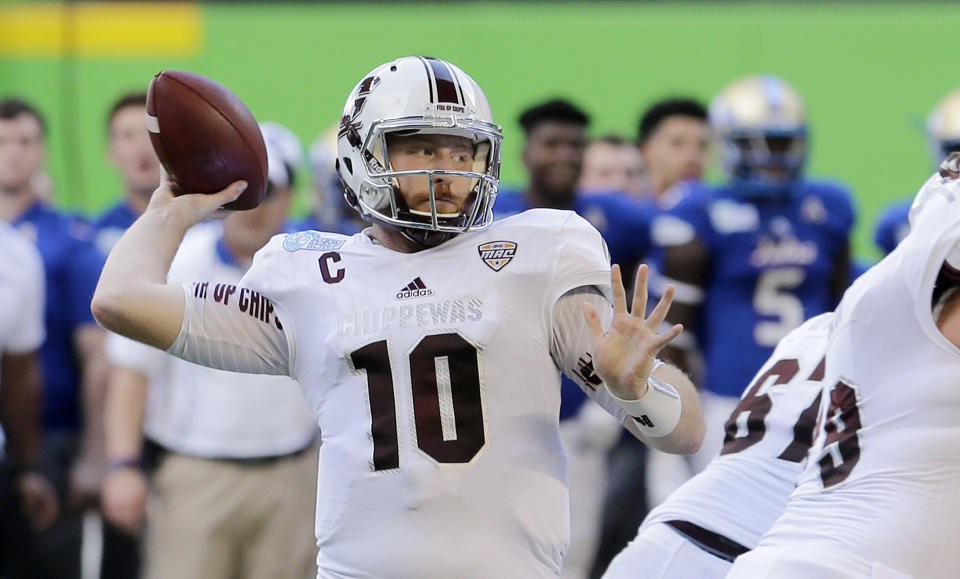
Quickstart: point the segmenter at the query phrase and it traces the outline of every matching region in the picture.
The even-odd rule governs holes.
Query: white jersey
[[[943,183],[935,174],[918,193],[911,231],[898,248],[854,283],[839,305],[827,357],[827,373],[822,430],[800,482],[785,512],[756,549],[756,557],[737,561],[738,578],[757,576],[749,564],[789,552],[792,559],[803,558],[839,568],[852,576],[869,576],[873,569],[882,568],[925,579],[954,578],[960,568],[960,424],[960,351],[939,332],[930,308],[934,282],[949,250],[960,240],[960,183]]]
[[[773,353],[744,392],[738,405],[725,425],[726,435],[722,452],[702,471],[681,486],[647,516],[641,529],[657,523],[675,520],[687,521],[724,536],[751,549],[781,514],[803,468],[802,464],[812,443],[824,375],[824,359],[833,314],[823,314],[809,320],[782,339]]]
[[[38,350],[45,337],[44,315],[45,286],[42,260],[35,246],[18,232],[4,222],[0,221],[0,299],[0,354],[22,354]],[[0,426],[0,456],[2,458],[5,438]]]
[[[317,521],[321,577],[557,577],[569,539],[568,495],[564,452],[559,438],[560,368],[626,424],[630,419],[600,386],[586,350],[576,351],[576,340],[562,345],[563,329],[553,324],[553,309],[559,298],[575,288],[593,286],[609,292],[609,262],[600,233],[572,212],[537,209],[494,223],[489,228],[457,237],[437,247],[410,254],[398,253],[376,243],[364,232],[351,237],[309,232],[276,237],[259,253],[240,286],[186,285],[187,302],[183,329],[170,351],[200,362],[249,371],[287,373],[298,380],[318,418],[322,433]]]
[[[108,353],[113,363],[139,372],[151,380],[144,422],[145,434],[163,446],[179,453],[211,458],[250,458],[286,455],[303,449],[311,444],[317,433],[315,420],[296,382],[287,377],[240,374],[209,368],[175,358],[164,352],[116,335],[108,337]],[[238,282],[246,271],[235,263],[220,243],[223,228],[219,222],[195,226],[186,236],[172,264],[168,278],[172,283],[196,279],[201,276],[212,281],[226,284]]]

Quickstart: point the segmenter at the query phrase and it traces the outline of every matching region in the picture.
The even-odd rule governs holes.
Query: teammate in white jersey
[[[682,329],[656,334],[670,304],[670,293],[646,316],[646,268],[642,268],[630,312],[618,268],[610,268],[602,238],[592,226],[570,211],[534,210],[494,223],[492,209],[498,183],[500,134],[481,88],[459,68],[442,60],[408,56],[375,68],[349,95],[340,127],[338,163],[349,201],[373,226],[352,237],[309,231],[275,238],[261,251],[238,286],[219,284],[165,285],[163,274],[186,228],[238,195],[241,183],[214,195],[172,196],[167,181],[156,192],[149,209],[115,246],[92,304],[99,320],[110,328],[195,362],[239,371],[286,374],[297,379],[317,417],[322,434],[316,527],[321,577],[557,577],[570,536],[565,461],[558,431],[561,370],[580,382],[590,395],[650,444],[679,453],[697,449],[704,433],[695,390],[681,371],[656,361],[656,353]]]
[[[827,354],[822,428],[787,509],[754,551],[736,560],[729,577],[828,578],[878,577],[953,578],[960,567],[960,422],[960,391],[957,387],[960,359],[956,288],[937,287],[937,280],[951,279],[960,253],[960,183],[955,179],[957,155],[944,162],[953,166],[952,179],[935,174],[923,185],[911,210],[911,232],[890,255],[858,279],[845,295],[837,311]]]
[[[613,560],[604,577],[608,579],[633,579],[641,571],[646,578],[703,579],[724,577],[736,557],[754,547],[782,512],[802,470],[802,463],[812,443],[824,375],[824,359],[833,313],[813,317],[783,338],[771,356],[745,390],[740,402],[726,423],[726,435],[721,453],[704,470],[681,486],[646,517],[636,538]]]

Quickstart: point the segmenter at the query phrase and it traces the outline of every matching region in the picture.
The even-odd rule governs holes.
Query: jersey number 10
[[[468,464],[485,445],[483,406],[481,395],[480,358],[478,349],[457,333],[425,335],[409,353],[410,382],[418,448],[438,462],[444,464]],[[400,459],[393,371],[387,341],[381,340],[367,345],[351,353],[349,357],[355,370],[366,372],[371,418],[371,430],[373,442],[373,470],[378,471],[399,468]]]

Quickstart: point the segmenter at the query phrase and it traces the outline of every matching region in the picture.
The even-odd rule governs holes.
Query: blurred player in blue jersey
[[[41,349],[41,364],[45,382],[44,403],[44,440],[43,459],[53,478],[66,514],[40,537],[40,574],[61,577],[74,577],[80,569],[80,520],[74,513],[92,506],[98,498],[103,462],[102,409],[104,389],[109,367],[103,349],[105,331],[96,324],[90,310],[90,302],[103,262],[103,255],[95,248],[88,228],[39,200],[31,184],[32,178],[41,171],[45,160],[45,123],[39,111],[20,99],[0,99],[0,217],[35,241],[44,262],[46,288],[45,319],[47,337]]]
[[[654,207],[631,198],[624,192],[583,192],[579,188],[588,136],[589,116],[577,106],[565,100],[554,99],[532,106],[520,115],[519,121],[526,138],[523,150],[523,160],[528,176],[528,186],[522,191],[500,191],[494,207],[495,217],[500,219],[537,207],[571,210],[588,220],[602,235],[608,247],[612,263],[618,263],[627,272],[632,272],[650,250],[649,232],[654,214]],[[562,382],[561,431],[567,448],[570,477],[572,529],[571,546],[565,559],[564,577],[580,577],[588,570],[595,546],[597,522],[603,488],[596,480],[603,473],[603,447],[608,445],[603,436],[593,437],[604,428],[591,422],[592,408],[584,405],[587,397],[576,384],[565,377]],[[619,429],[612,429],[612,439],[619,435]],[[585,438],[577,436],[578,432],[590,435]]]
[[[686,186],[699,183],[706,168],[711,140],[711,135],[706,107],[696,100],[688,97],[674,97],[660,100],[649,106],[644,112],[638,124],[638,142],[646,173],[644,196],[654,199],[660,205],[671,204],[684,194]]]
[[[697,473],[720,451],[724,421],[738,402],[741,389],[772,352],[779,340],[809,317],[833,309],[849,282],[849,234],[855,218],[850,192],[840,184],[809,180],[803,175],[808,152],[808,130],[803,101],[792,87],[772,75],[758,75],[740,79],[727,86],[710,104],[710,122],[722,146],[722,159],[730,179],[721,187],[696,189],[656,221],[653,237],[662,250],[661,273],[678,287],[671,322],[682,322],[696,337],[705,365],[702,382],[707,434],[701,451],[690,462]],[[679,364],[686,364],[688,350],[673,349]]]
[[[346,204],[343,187],[335,167],[337,152],[337,128],[333,127],[316,138],[310,146],[308,153],[308,160],[313,184],[311,210],[302,220],[293,222],[293,230],[311,230],[333,232],[349,235],[359,232],[369,225]]]
[[[926,129],[931,158],[935,166],[939,164],[953,151],[960,151],[960,89],[956,89],[944,97],[928,115]],[[876,245],[886,254],[890,253],[909,232],[908,213],[913,198],[908,198],[890,203],[881,213],[877,221],[874,238]]]
[[[643,172],[643,162],[639,148],[633,143],[617,135],[609,134],[593,139],[585,149],[579,185],[580,190],[585,193],[606,193],[617,192],[626,193],[635,198],[643,198],[645,182]]]
[[[117,170],[122,181],[123,195],[116,203],[92,221],[97,248],[106,255],[122,234],[145,210],[151,194],[159,184],[159,163],[150,141],[146,121],[146,92],[133,92],[121,95],[110,107],[107,118],[108,144],[108,160]]]

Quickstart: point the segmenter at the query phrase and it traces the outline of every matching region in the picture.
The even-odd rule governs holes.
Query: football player
[[[734,559],[755,546],[782,512],[803,468],[802,462],[811,446],[820,403],[826,351],[833,314],[827,313],[809,320],[785,337],[745,390],[739,404],[727,420],[723,450],[706,468],[683,485],[645,519],[636,537],[612,562],[604,577],[610,579],[637,578],[637,569],[643,569],[646,576],[664,579],[721,578],[728,572]]]
[[[839,184],[810,180],[803,175],[807,156],[807,123],[803,102],[795,90],[777,77],[762,75],[735,80],[714,99],[710,107],[711,124],[722,145],[722,159],[730,180],[720,187],[695,189],[654,223],[654,242],[663,247],[661,271],[667,280],[677,285],[676,303],[670,319],[692,329],[704,359],[703,401],[708,430],[704,445],[691,462],[697,473],[721,450],[724,422],[738,402],[742,388],[770,355],[778,341],[808,317],[833,309],[849,282],[849,235],[855,216],[849,191]],[[672,352],[682,366],[693,344],[686,343]]]
[[[689,98],[668,98],[656,102],[645,110],[638,124],[638,141],[646,173],[646,196],[655,200],[661,205],[669,205],[675,202],[682,196],[674,187],[687,182],[699,183],[706,168],[711,139],[707,108],[696,100]]]
[[[309,148],[308,157],[312,181],[312,200],[310,212],[299,221],[294,223],[294,229],[332,232],[351,235],[363,229],[366,225],[359,213],[350,208],[344,201],[344,189],[336,170],[337,148],[337,126],[317,136]]]
[[[348,97],[338,135],[338,167],[350,202],[372,225],[352,237],[310,231],[275,237],[257,256],[240,284],[165,284],[165,272],[187,228],[238,196],[246,183],[236,182],[218,194],[173,196],[165,178],[143,217],[120,239],[108,260],[92,305],[99,320],[111,329],[197,363],[238,371],[289,375],[297,380],[316,415],[322,434],[316,527],[320,576],[458,577],[559,576],[569,535],[565,462],[558,432],[560,370],[579,381],[597,401],[652,445],[679,453],[697,449],[703,432],[694,386],[676,368],[656,361],[656,353],[682,329],[656,333],[670,305],[671,289],[646,317],[646,267],[640,268],[630,314],[618,267],[610,268],[601,235],[573,212],[534,210],[494,223],[492,211],[498,184],[501,133],[481,88],[458,67],[436,58],[406,57],[384,64],[365,76]]]
[[[960,535],[960,430],[957,419],[960,401],[955,379],[960,369],[960,342],[957,286],[960,246],[960,184],[957,179],[959,154],[952,154],[918,192],[910,212],[911,230],[895,251],[855,281],[837,309],[826,358],[827,372],[819,433],[797,487],[781,517],[754,550],[736,560],[729,577],[741,578],[768,577],[798,578],[911,577],[937,579],[955,577],[960,561],[955,539]]]
[[[638,198],[643,197],[643,164],[640,152],[637,146],[616,135],[612,134],[593,139],[585,149],[583,157],[583,167],[579,183],[580,189],[585,192],[601,193],[622,192]]]
[[[930,153],[935,165],[941,163],[951,152],[960,150],[960,89],[956,89],[943,98],[928,115],[926,129]],[[881,213],[875,230],[874,241],[885,255],[890,253],[909,232],[908,216],[911,199],[892,202]]]

